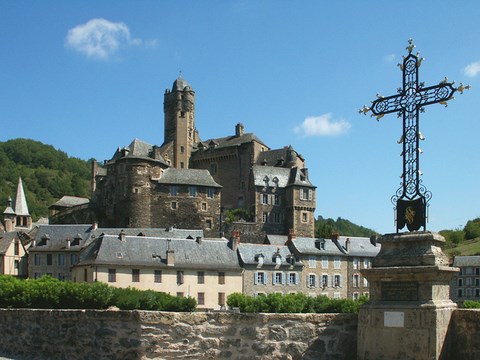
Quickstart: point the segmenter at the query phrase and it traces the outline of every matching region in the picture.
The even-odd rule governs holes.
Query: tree
[[[469,220],[464,227],[465,237],[466,240],[470,240],[475,238],[480,237],[480,218],[475,218],[477,219]]]

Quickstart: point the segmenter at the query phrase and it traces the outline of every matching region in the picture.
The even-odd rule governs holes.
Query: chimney
[[[70,237],[66,239],[66,249],[70,249],[71,243],[71,239]]]
[[[350,240],[351,239],[347,238],[345,244],[345,249],[347,253],[350,251]]]
[[[167,243],[166,260],[167,266],[174,266],[175,264],[175,253],[173,249],[171,249],[171,239],[169,239],[168,238]]]
[[[339,235],[339,233],[335,232],[331,234],[331,238],[334,242],[338,241]]]
[[[235,127],[235,136],[238,137],[243,135],[244,133],[244,125],[242,123],[238,123]]]
[[[196,238],[196,242],[199,244],[202,244],[202,237],[201,236],[197,236]]]
[[[237,230],[232,232],[232,236],[230,241],[231,249],[234,251],[236,251],[240,242],[240,232]]]
[[[370,240],[371,244],[376,247],[377,245],[377,235],[371,235]]]
[[[294,232],[294,229],[290,229],[289,231],[288,240],[287,240],[289,243],[295,240],[296,240],[296,236]]]
[[[126,235],[124,231],[122,229],[121,232],[119,234],[118,239],[123,242],[127,241],[126,240]]]

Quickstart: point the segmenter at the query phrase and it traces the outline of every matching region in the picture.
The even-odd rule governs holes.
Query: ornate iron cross
[[[386,114],[397,112],[398,117],[403,117],[403,133],[401,139],[397,142],[403,144],[403,169],[401,185],[391,200],[394,205],[397,232],[406,225],[409,231],[419,230],[421,226],[426,230],[427,208],[432,195],[421,182],[420,178],[422,174],[419,168],[419,155],[422,151],[419,146],[419,140],[425,140],[419,129],[419,113],[424,111],[424,106],[437,103],[447,106],[447,101],[452,99],[456,91],[462,92],[470,87],[462,84],[457,88],[453,87],[454,82],[448,82],[447,77],[437,85],[424,87],[424,83],[418,81],[418,69],[424,59],[419,57],[419,53],[413,56],[412,52],[415,47],[413,40],[409,39],[407,48],[408,56],[404,57],[403,64],[398,64],[403,74],[403,87],[397,89],[398,94],[386,97],[377,94],[378,99],[372,102],[371,109],[365,106],[358,112],[366,114],[369,110],[378,120]]]

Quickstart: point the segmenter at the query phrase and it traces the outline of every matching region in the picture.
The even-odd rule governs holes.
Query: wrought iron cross
[[[377,94],[378,99],[372,102],[371,109],[365,106],[358,112],[366,114],[369,110],[378,120],[386,114],[397,112],[398,117],[403,117],[403,133],[401,139],[397,142],[403,144],[403,163],[402,184],[391,199],[394,206],[397,232],[406,225],[409,231],[419,230],[421,226],[426,230],[427,208],[432,195],[420,181],[421,172],[419,166],[419,155],[422,151],[419,146],[419,140],[425,140],[419,129],[419,113],[424,111],[424,106],[437,103],[447,106],[447,101],[452,99],[456,91],[462,92],[470,87],[462,84],[457,88],[453,87],[454,82],[448,82],[447,77],[437,85],[424,87],[424,83],[418,81],[418,69],[424,59],[419,57],[419,52],[415,55],[411,53],[415,47],[413,40],[409,38],[407,49],[409,54],[405,57],[402,64],[398,64],[403,74],[403,87],[397,89],[398,94],[386,97]]]

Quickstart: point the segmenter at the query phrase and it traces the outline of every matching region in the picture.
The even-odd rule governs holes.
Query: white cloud
[[[480,61],[476,62],[475,62],[468,65],[464,68],[464,72],[467,76],[471,77],[475,77],[480,71]]]
[[[388,63],[394,62],[396,58],[396,55],[394,54],[388,54],[383,57],[383,60]]]
[[[115,23],[104,19],[99,18],[92,19],[69,30],[66,39],[66,46],[67,46],[85,55],[90,58],[97,59],[106,60],[119,51],[121,47],[146,45],[144,46],[151,47],[156,45],[156,40],[144,41],[140,39],[131,37],[129,29],[126,24],[119,22]]]
[[[349,122],[344,119],[334,120],[333,121],[331,113],[327,113],[319,116],[312,116],[308,117],[299,125],[294,128],[294,132],[301,135],[305,137],[314,136],[335,136],[340,135],[346,133],[350,129],[351,125]]]

